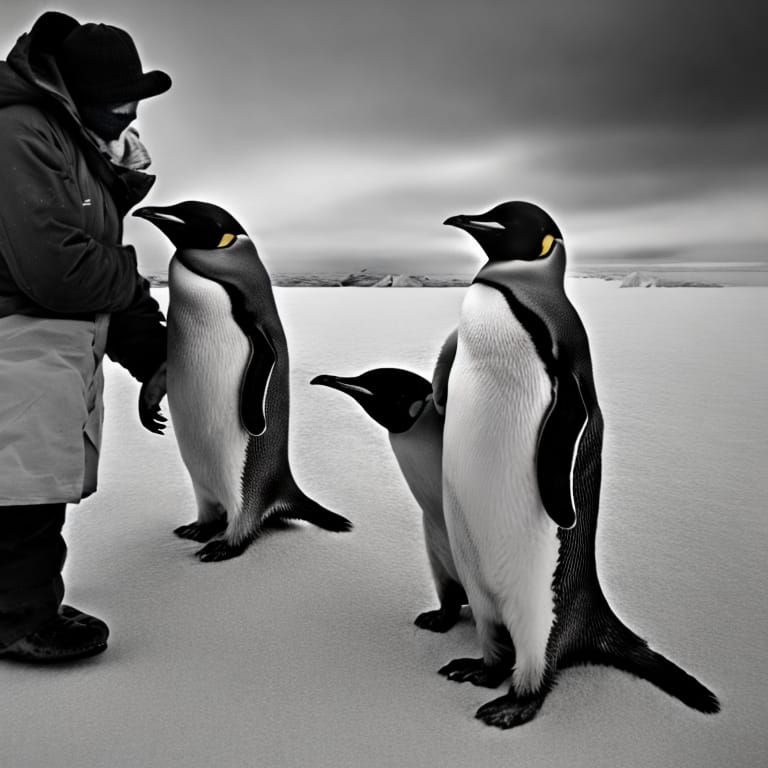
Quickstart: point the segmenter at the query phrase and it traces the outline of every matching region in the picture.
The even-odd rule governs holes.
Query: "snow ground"
[[[440,665],[457,656],[478,655],[469,617],[446,635],[430,634],[411,624],[417,613],[436,605],[422,542],[419,512],[398,472],[384,432],[351,399],[307,382],[318,373],[354,374],[378,365],[409,367],[428,376],[439,344],[455,322],[464,289],[275,289],[293,357],[291,451],[297,480],[308,493],[355,522],[353,533],[336,535],[303,525],[265,536],[235,561],[202,564],[192,554],[199,545],[177,539],[170,530],[195,518],[193,494],[170,433],[160,438],[141,429],[136,414],[137,384],[123,370],[107,363],[107,415],[99,493],[68,513],[67,601],[107,619],[113,632],[107,653],[66,668],[29,668],[5,662],[0,667],[3,705],[0,765],[4,768],[107,768],[229,766],[408,766],[431,767],[540,766],[740,768],[763,765],[768,755],[766,716],[768,478],[768,288],[624,289],[597,280],[572,280],[567,287],[588,328],[607,431],[597,559],[605,589],[618,613],[655,646],[718,693],[724,710],[716,716],[699,715],[650,685],[615,670],[596,667],[567,670],[535,721],[509,733],[486,727],[472,717],[478,706],[501,693],[453,683],[435,674]]]

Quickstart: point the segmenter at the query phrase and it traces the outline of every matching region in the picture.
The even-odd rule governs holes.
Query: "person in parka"
[[[138,101],[168,91],[172,81],[163,71],[144,72],[134,42],[126,31],[104,24],[81,24],[64,13],[46,12],[21,36],[0,68],[0,166],[3,176],[0,192],[0,658],[33,662],[60,662],[104,651],[109,630],[104,622],[62,603],[64,588],[61,573],[67,549],[61,534],[67,503],[75,503],[95,491],[102,419],[102,357],[106,353],[146,386],[163,388],[166,347],[165,319],[138,270],[134,247],[122,244],[124,215],[149,192],[155,177],[144,172],[150,159],[132,126]],[[154,431],[162,429],[154,414],[142,413],[143,424]]]

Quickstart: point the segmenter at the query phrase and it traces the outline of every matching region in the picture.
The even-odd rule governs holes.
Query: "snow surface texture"
[[[469,617],[445,636],[419,630],[411,623],[419,612],[436,606],[423,545],[419,512],[396,467],[385,433],[349,397],[307,383],[316,373],[354,374],[378,365],[409,367],[428,376],[439,345],[456,320],[463,289],[367,291],[304,288],[276,289],[292,355],[291,454],[297,480],[311,496],[355,521],[353,533],[336,535],[302,525],[266,536],[232,562],[203,564],[192,555],[199,545],[173,537],[172,528],[195,519],[194,497],[171,434],[158,437],[141,429],[136,412],[137,384],[121,368],[107,365],[107,413],[99,493],[68,513],[67,602],[107,619],[113,632],[107,653],[66,668],[30,668],[5,662],[0,665],[3,705],[0,765],[4,768],[161,768],[165,766],[423,767],[548,766],[738,768],[765,764],[768,742],[765,726],[768,550],[768,386],[768,288],[623,291],[614,283],[578,279],[567,287],[588,328],[607,431],[597,560],[607,594],[625,622],[719,694],[724,711],[714,716],[699,715],[647,683],[610,668],[584,667],[565,671],[534,722],[505,733],[474,720],[476,707],[502,693],[446,681],[436,670],[454,657],[479,655]]]

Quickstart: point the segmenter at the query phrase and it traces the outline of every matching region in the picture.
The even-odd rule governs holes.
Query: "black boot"
[[[104,651],[107,647],[108,627],[104,622],[69,606],[61,606],[59,613],[32,632],[9,645],[0,652],[0,658],[35,663],[56,663],[70,661],[95,655]]]

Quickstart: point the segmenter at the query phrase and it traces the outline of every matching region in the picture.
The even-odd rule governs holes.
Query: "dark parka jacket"
[[[57,44],[79,23],[63,13],[44,13],[29,33],[21,36],[5,62],[0,62],[0,365],[0,505],[76,501],[94,490],[102,413],[101,359],[105,351],[142,382],[151,376],[166,357],[165,321],[144,280],[138,273],[134,248],[122,244],[122,217],[149,192],[155,176],[115,166],[100,151],[83,126],[54,61]]]

